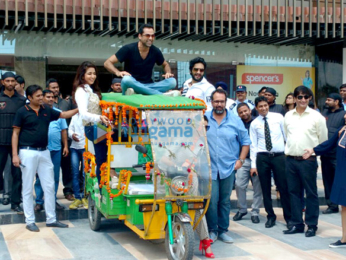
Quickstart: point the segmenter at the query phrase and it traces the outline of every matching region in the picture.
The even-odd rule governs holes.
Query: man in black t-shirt
[[[13,123],[12,150],[13,165],[21,168],[22,172],[23,186],[22,184],[23,205],[27,230],[38,232],[39,230],[35,223],[35,219],[33,201],[33,183],[36,172],[38,173],[45,196],[46,226],[64,228],[69,226],[61,223],[56,220],[55,205],[55,187],[53,167],[49,150],[47,150],[48,140],[48,131],[50,122],[62,118],[70,118],[79,111],[77,109],[61,112],[53,109],[43,104],[43,99],[42,88],[36,85],[32,85],[27,88],[26,93],[30,103],[18,109]]]
[[[156,47],[153,44],[155,37],[153,26],[149,24],[144,24],[139,28],[138,37],[140,41],[123,46],[115,55],[113,55],[105,61],[104,66],[108,71],[114,74],[118,77],[123,77],[121,84],[123,95],[128,88],[132,88],[137,94],[145,94],[147,95],[162,94],[176,87],[176,81],[173,77],[170,66],[164,58],[160,50]],[[165,79],[154,83],[152,79],[152,72],[155,64],[163,67],[165,74],[163,75]],[[120,71],[113,65],[118,62],[124,62],[124,71]]]

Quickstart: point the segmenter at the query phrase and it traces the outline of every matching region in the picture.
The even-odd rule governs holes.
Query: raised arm
[[[114,74],[118,77],[122,77],[127,76],[125,75],[131,76],[131,74],[125,71],[119,71],[114,65],[114,64],[119,62],[119,61],[115,54],[110,57],[104,62],[104,66],[110,73]]]
[[[78,111],[78,108],[75,109],[61,112],[60,114],[60,118],[66,118],[64,119],[69,118],[70,118],[77,113],[78,113],[79,109]]]

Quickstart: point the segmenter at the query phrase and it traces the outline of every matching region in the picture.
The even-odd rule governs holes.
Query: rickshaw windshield
[[[154,163],[154,173],[156,177],[156,182],[157,190],[156,197],[167,197],[188,196],[197,197],[209,195],[210,183],[210,162],[207,145],[203,114],[201,110],[176,110],[172,111],[162,110],[153,110],[147,112],[147,120],[148,124]]]

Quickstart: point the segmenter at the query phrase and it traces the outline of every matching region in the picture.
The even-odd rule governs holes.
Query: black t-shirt
[[[4,92],[5,91],[1,91],[0,94],[0,145],[11,145],[11,140],[13,128],[12,129],[14,118],[16,113],[19,108],[25,105],[26,99],[26,98],[22,96],[15,91],[13,96],[11,97],[7,96]]]
[[[19,138],[19,146],[43,147],[47,147],[48,143],[48,131],[50,122],[59,119],[61,112],[44,105],[41,106],[37,114],[29,105],[25,105],[18,110],[15,116],[13,127],[21,127]]]
[[[140,54],[138,47],[138,41],[124,46],[115,54],[120,63],[125,62],[124,70],[128,72],[138,81],[142,83],[152,83],[152,71],[155,64],[162,65],[165,60],[160,50],[156,47],[152,45],[149,49],[149,52],[146,58],[143,60]]]

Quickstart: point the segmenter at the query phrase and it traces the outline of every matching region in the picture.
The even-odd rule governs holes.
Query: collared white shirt
[[[346,103],[343,103],[344,109],[346,112]]]
[[[251,141],[250,150],[251,168],[256,168],[256,160],[258,152],[267,152],[265,141],[265,126],[264,128],[265,122],[263,116],[259,115],[256,119],[253,120],[250,126],[250,137]],[[284,152],[285,148],[285,142],[286,138],[284,132],[284,126],[283,128],[284,119],[282,115],[278,113],[268,112],[267,116],[266,116],[270,131],[271,142],[272,144],[272,149],[268,152],[273,153]]]
[[[93,93],[93,91],[91,87],[87,84],[84,85],[85,89],[81,88],[83,87],[78,87],[75,94],[75,98],[79,111],[80,114],[83,120],[85,120],[87,122],[101,122],[100,115],[99,115],[88,112],[88,108],[89,98],[90,95],[88,91],[91,91],[89,92]]]
[[[183,85],[183,91],[182,95],[187,97],[191,97],[193,96],[196,98],[203,99],[207,106],[207,111],[208,111],[212,110],[211,97],[212,92],[215,90],[215,87],[211,84],[204,78],[203,77],[202,81],[192,84],[191,86],[189,85],[192,81],[192,79],[188,79]]]
[[[307,107],[305,111],[300,115],[296,110],[296,108],[286,113],[284,120],[284,128],[285,134],[287,138],[285,150],[285,154],[289,156],[301,156],[305,153],[305,149],[313,148],[320,144],[328,139],[328,132],[326,124],[326,120],[320,113],[313,109]]]
[[[72,142],[70,147],[76,149],[84,149],[85,145],[85,136],[84,127],[82,123],[82,119],[79,113],[77,113],[72,117],[68,130],[68,135],[72,140]],[[78,136],[79,142],[74,141],[72,137],[73,134],[77,134]]]

